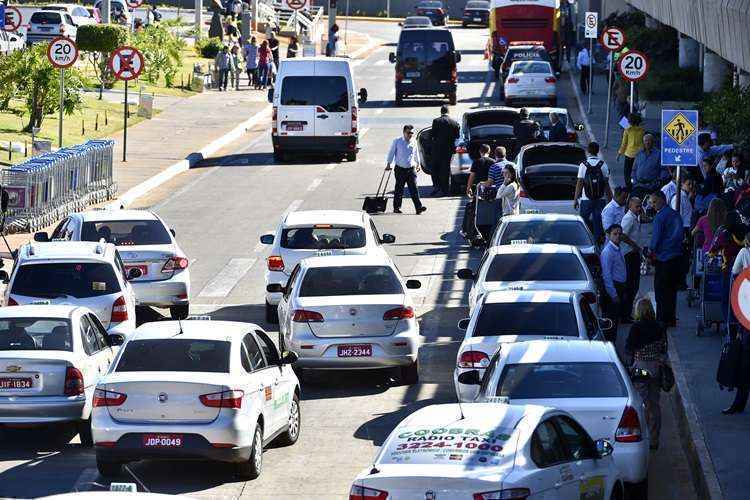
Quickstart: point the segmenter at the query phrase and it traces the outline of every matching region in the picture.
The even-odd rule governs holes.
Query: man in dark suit
[[[529,114],[527,108],[522,108],[519,113],[519,121],[514,124],[514,135],[517,141],[517,150],[526,145],[538,141],[541,131],[539,124],[529,118]]]
[[[450,164],[452,156],[455,151],[455,142],[460,133],[460,128],[457,122],[448,115],[448,106],[444,104],[441,108],[441,116],[433,120],[431,132],[431,154],[432,158],[431,173],[433,185],[433,190],[432,195],[446,195],[450,193]]]
[[[549,134],[549,142],[568,142],[568,135],[566,127],[562,122],[559,117],[557,113],[551,111],[550,116],[550,121],[552,125]]]

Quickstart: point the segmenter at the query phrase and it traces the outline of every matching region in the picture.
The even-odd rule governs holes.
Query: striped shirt
[[[504,183],[503,169],[510,164],[515,170],[515,164],[507,160],[501,160],[490,166],[488,174],[488,180],[492,181],[492,186],[499,187]]]

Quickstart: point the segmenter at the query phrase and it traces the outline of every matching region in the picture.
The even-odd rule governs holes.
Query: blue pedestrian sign
[[[689,167],[697,165],[698,154],[698,111],[690,110],[662,110],[661,159],[661,164],[665,166],[682,166]]]
[[[0,4],[0,30],[4,30],[5,28],[5,6],[4,4]]]

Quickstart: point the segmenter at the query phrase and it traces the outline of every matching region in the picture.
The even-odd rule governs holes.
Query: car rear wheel
[[[637,483],[626,484],[627,494],[628,499],[633,500],[648,500],[648,476],[644,480]]]
[[[416,361],[408,366],[404,366],[400,368],[401,374],[400,374],[402,382],[407,385],[412,385],[418,383],[419,376],[418,371],[418,361]]]
[[[275,149],[274,148],[273,154],[273,158],[274,162],[279,163],[284,162],[285,158],[285,157],[284,153]]]
[[[122,463],[117,462],[103,461],[97,458],[97,467],[98,471],[101,476],[110,478],[118,476],[121,472],[122,468]]]
[[[77,422],[77,428],[81,444],[84,447],[89,447],[93,446],[93,439],[91,427],[91,418]]]
[[[280,436],[278,441],[281,445],[286,446],[293,445],[298,440],[301,424],[301,415],[298,395],[295,393],[291,402],[290,407],[287,430],[282,434]]]
[[[261,474],[262,468],[263,436],[263,430],[261,422],[258,422],[256,426],[251,452],[249,460],[237,464],[237,473],[242,479],[249,480],[256,479]]]
[[[173,320],[182,320],[187,318],[189,314],[189,305],[188,304],[184,305],[170,306],[170,315]]]
[[[456,105],[457,101],[457,93],[455,92],[453,92],[448,95],[449,103],[452,105]]]
[[[399,95],[397,95],[395,99],[395,104],[398,108],[399,107],[403,105],[403,96]]]
[[[355,162],[357,157],[357,153],[355,152],[349,152],[351,153],[346,153],[346,160],[349,162]]]
[[[266,301],[265,304],[265,318],[267,323],[274,324],[278,324],[279,320],[278,315],[278,310],[277,306],[273,305]]]

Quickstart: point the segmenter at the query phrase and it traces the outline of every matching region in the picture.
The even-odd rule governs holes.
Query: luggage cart
[[[704,264],[704,255],[702,245],[695,239],[693,239],[693,245],[692,253],[693,257],[690,268],[687,281],[688,287],[686,299],[689,307],[692,307],[700,302],[701,291],[700,288],[704,272],[703,268]]]
[[[703,276],[700,287],[700,309],[697,315],[697,321],[696,334],[700,337],[708,326],[714,325],[718,334],[721,324],[725,322],[725,312],[722,307],[724,290],[724,281],[722,267],[722,257],[717,257],[705,256],[703,268]]]

